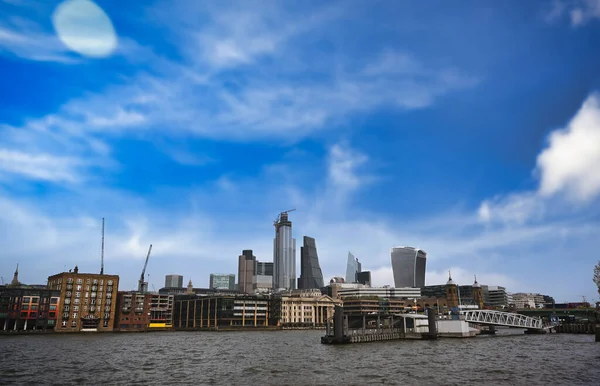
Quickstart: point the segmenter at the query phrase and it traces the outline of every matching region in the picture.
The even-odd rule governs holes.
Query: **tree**
[[[600,294],[600,261],[597,262],[599,263],[595,266],[594,271],[594,275],[593,280],[596,285],[597,285],[598,289],[598,293]]]

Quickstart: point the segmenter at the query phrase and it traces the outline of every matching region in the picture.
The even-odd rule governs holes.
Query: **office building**
[[[209,288],[223,290],[232,290],[232,291],[236,289],[235,276],[234,274],[210,274],[209,284]]]
[[[221,295],[200,297],[184,294],[175,296],[174,321],[174,327],[190,329],[213,329],[237,327],[263,327],[278,324],[271,316],[271,299],[262,296],[232,295]]]
[[[301,274],[298,280],[298,289],[319,289],[324,287],[323,277],[318,258],[315,239],[304,235],[303,240],[303,245],[301,248]]]
[[[358,273],[357,274],[357,282],[360,284],[362,284],[369,287],[371,286],[371,272],[369,271],[363,271]]]
[[[395,287],[399,288],[410,287],[418,287],[420,288],[425,286],[426,256],[425,251],[411,247],[396,247],[391,249],[391,260],[394,279]]]
[[[114,322],[119,279],[117,275],[94,274],[88,273],[79,273],[78,266],[72,271],[61,273],[48,277],[48,288],[55,291],[60,291],[59,310],[58,314],[59,322],[55,330],[61,332],[97,331],[112,331],[114,327]]]
[[[273,287],[273,262],[261,262],[257,261],[257,265],[255,278],[254,282],[255,288],[255,292],[260,293],[270,292]]]
[[[165,278],[165,287],[168,288],[183,288],[183,276],[179,275],[172,274],[170,275],[166,275]]]
[[[497,286],[488,286],[488,291],[489,305],[496,308],[504,308],[508,307],[508,298],[507,293],[505,287]]]
[[[342,289],[350,288],[354,289],[367,287],[362,284],[356,283],[345,283],[341,277],[342,282],[338,282],[330,281],[330,284],[322,289],[322,293],[327,295],[335,299],[341,298],[340,297],[338,292]]]
[[[354,255],[350,252],[348,252],[347,265],[345,281],[347,283],[357,283],[358,279],[357,275],[361,272],[361,265],[358,259],[354,257]]]
[[[254,292],[254,281],[257,264],[256,258],[253,254],[253,250],[243,250],[242,254],[239,256],[238,267],[238,292],[243,293],[250,294]]]
[[[117,306],[114,329],[118,331],[142,331],[171,329],[173,321],[172,318],[174,303],[174,295],[169,295],[153,294],[128,291],[129,292],[118,292],[117,299]]]
[[[275,228],[274,249],[274,255],[273,260],[274,264],[273,283],[273,291],[296,289],[296,241],[292,236],[292,222],[289,220],[287,212],[281,212],[274,224]]]
[[[273,267],[274,262],[263,262],[257,261],[257,266],[256,273],[257,275],[268,276],[272,277],[274,268]]]
[[[422,297],[420,288],[415,288],[411,287],[407,288],[377,287],[366,287],[362,286],[357,288],[341,288],[337,289],[337,296],[342,299],[349,298],[368,297],[391,298],[414,299]]]

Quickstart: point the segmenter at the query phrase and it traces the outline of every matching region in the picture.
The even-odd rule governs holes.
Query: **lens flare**
[[[70,49],[82,55],[95,58],[102,58],[111,55],[117,47],[117,36],[115,30],[111,21],[107,14],[97,5],[93,1],[87,0],[66,0],[59,4],[53,13],[52,20],[57,35],[62,42]]]

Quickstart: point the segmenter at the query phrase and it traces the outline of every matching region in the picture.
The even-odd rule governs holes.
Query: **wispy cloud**
[[[67,64],[71,64],[80,62],[80,58],[76,55],[72,54],[68,50],[53,33],[46,32],[37,24],[29,20],[17,17],[0,21],[0,54],[3,51],[24,59],[46,62],[57,62]]]
[[[332,146],[330,149],[328,164],[328,170],[329,176],[333,184],[344,189],[352,190],[361,185],[361,178],[357,174],[357,168],[367,162],[368,158],[367,156],[351,148],[344,143],[339,143]]]
[[[544,17],[547,22],[553,23],[561,19],[562,17],[567,16],[570,22],[573,27],[581,27],[591,22],[595,19],[600,19],[600,0],[554,0],[544,13]]]
[[[58,143],[75,143],[105,157],[109,156],[111,139],[118,137],[150,138],[146,132],[166,139],[183,135],[229,141],[284,141],[288,144],[319,132],[348,123],[354,114],[368,112],[387,106],[411,110],[430,106],[439,97],[456,90],[476,85],[477,80],[451,68],[432,68],[420,62],[414,55],[383,48],[380,56],[369,58],[357,67],[356,63],[320,69],[318,74],[308,68],[286,67],[288,58],[299,57],[310,47],[298,47],[298,42],[325,28],[345,11],[340,5],[322,7],[311,12],[289,13],[285,7],[275,6],[261,8],[244,6],[227,8],[181,2],[168,9],[160,8],[161,19],[170,21],[168,27],[177,38],[172,40],[183,55],[183,61],[162,57],[126,38],[121,37],[118,53],[127,57],[130,62],[138,64],[140,56],[146,59],[148,72],[139,71],[122,80],[122,84],[66,102],[57,112],[29,119],[23,124],[4,125],[1,134],[11,142],[19,141],[17,137],[28,137],[29,147],[47,154],[76,155]],[[36,60],[43,57],[66,61],[79,59],[68,52],[53,35],[43,31],[40,26],[30,21],[14,18],[3,21],[9,28],[0,23],[0,40],[9,51],[22,57]],[[190,165],[190,158],[171,152],[175,159]],[[330,61],[334,54],[321,53],[322,59]],[[234,71],[237,66],[244,66],[244,72]]]
[[[57,183],[70,182],[78,182],[80,177],[77,169],[83,165],[82,161],[76,158],[55,156],[44,154],[30,154],[22,152],[8,150],[0,148],[0,174],[7,173],[14,174],[31,179]]]

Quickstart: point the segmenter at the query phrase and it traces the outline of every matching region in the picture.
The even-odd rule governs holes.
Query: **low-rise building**
[[[513,293],[507,295],[509,306],[519,309],[540,308],[544,308],[548,306],[552,307],[552,302],[548,302],[550,297],[548,296],[536,293]]]
[[[115,275],[80,273],[76,266],[73,271],[60,273],[49,277],[47,285],[49,289],[60,292],[58,319],[58,324],[55,330],[59,332],[102,331],[112,331],[114,327],[114,322],[118,289],[119,276]]]
[[[348,288],[341,288],[337,289],[337,296],[343,300],[344,299],[350,297],[371,297],[392,298],[415,299],[421,297],[421,288],[404,288],[382,287],[372,287],[360,286],[362,287]]]
[[[114,328],[119,331],[144,331],[158,329],[167,329],[172,327],[173,319],[174,296],[149,293],[132,292],[119,292],[117,298],[117,311]]]
[[[297,290],[281,293],[275,297],[276,301],[273,302],[273,306],[279,306],[279,325],[283,327],[323,327],[327,325],[327,320],[333,317],[335,305],[342,305],[341,301],[322,294],[320,290],[316,289],[310,289],[306,290]]]
[[[508,298],[506,288],[501,286],[488,286],[488,303],[485,304],[495,308],[504,308],[508,307]],[[484,294],[484,303],[485,301],[485,292]]]
[[[271,317],[271,299],[267,297],[247,295],[219,295],[199,296],[195,294],[183,294],[175,296],[173,320],[174,319],[173,327],[185,329],[213,329],[237,327],[264,327],[276,325],[277,321]]]
[[[56,326],[60,305],[60,291],[47,289],[42,286],[27,286],[19,284],[15,286],[0,286],[0,327],[4,331],[54,330]]]

